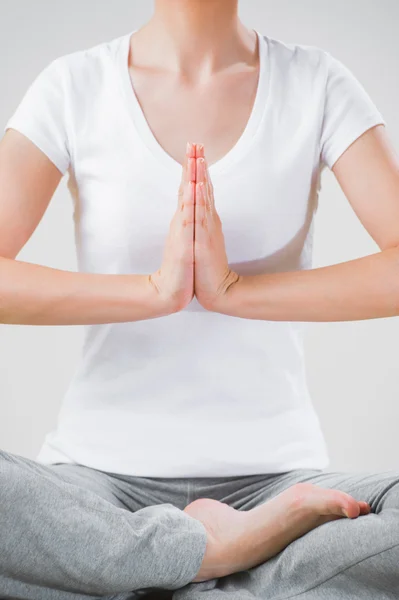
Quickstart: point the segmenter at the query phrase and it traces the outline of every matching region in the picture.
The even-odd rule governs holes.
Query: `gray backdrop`
[[[329,470],[399,469],[399,442],[397,436],[399,409],[399,384],[398,355],[399,318],[340,323],[309,323],[306,336],[307,370],[310,390],[326,437],[332,461]],[[387,121],[387,130],[395,146],[399,150],[399,39],[397,35],[399,16],[399,0],[272,0],[241,0],[239,14],[246,25],[282,41],[316,45],[327,50],[347,65],[360,80]],[[153,3],[149,0],[67,0],[3,0],[0,4],[0,78],[1,82],[0,123],[2,129],[31,81],[48,62],[59,55],[112,39],[144,24],[152,13]],[[0,325],[0,448],[34,458],[45,435],[55,424],[61,400],[77,363],[84,329],[78,326],[64,327]],[[378,251],[377,247],[357,219],[332,173],[327,169],[323,175],[319,209],[316,218],[314,267],[333,264]],[[66,176],[61,182],[40,225],[17,258],[62,269],[76,270],[72,221],[72,204],[65,184]]]

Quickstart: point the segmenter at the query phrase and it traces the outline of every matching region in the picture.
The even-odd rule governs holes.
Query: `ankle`
[[[193,582],[200,582],[209,580],[221,576],[217,571],[215,564],[215,554],[214,550],[215,546],[215,540],[213,539],[211,534],[207,530],[207,541],[205,553],[199,570],[196,576],[193,580]]]

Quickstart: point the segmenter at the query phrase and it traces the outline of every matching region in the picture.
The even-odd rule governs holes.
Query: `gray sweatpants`
[[[18,455],[0,451],[0,598],[32,600],[135,600],[140,598],[184,600],[336,600],[344,598],[355,600],[385,600],[399,598],[399,471],[345,473],[300,469],[278,474],[209,478],[162,478],[125,476],[69,464],[45,465]],[[372,512],[353,520],[344,518],[323,524],[290,544],[273,558],[249,570],[206,582],[192,583],[200,567],[206,546],[206,533],[202,524],[181,510],[197,497],[214,498],[240,510],[248,510],[266,501],[301,480],[325,487],[339,489],[371,504]]]

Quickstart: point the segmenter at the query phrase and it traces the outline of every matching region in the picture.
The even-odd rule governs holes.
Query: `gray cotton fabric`
[[[298,469],[284,473],[212,478],[169,478],[128,476],[96,470],[82,465],[57,463],[48,466],[10,452],[0,451],[0,480],[1,498],[0,521],[0,599],[5,600],[138,600],[142,598],[149,600],[391,600],[399,598],[399,471],[345,473],[306,469]],[[198,583],[192,583],[200,567],[206,549],[206,531],[202,524],[182,511],[194,499],[204,497],[217,499],[239,510],[248,510],[265,502],[296,483],[305,481],[327,488],[339,489],[371,504],[372,512],[353,520],[344,518],[323,524],[290,544],[273,558],[251,569],[220,578]]]

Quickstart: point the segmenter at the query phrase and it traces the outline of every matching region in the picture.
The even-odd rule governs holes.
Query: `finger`
[[[187,177],[186,181],[195,181],[196,177],[196,166],[195,162],[196,152],[196,144],[187,141],[186,154],[188,159],[187,172]]]
[[[194,238],[196,243],[202,246],[205,245],[207,237],[207,223],[205,202],[205,198],[203,193],[204,187],[203,182],[197,180],[196,184],[195,195],[195,225]]]
[[[205,157],[196,158],[197,162],[197,182],[203,182],[203,191],[202,195],[204,200],[205,206],[205,212],[209,223],[212,220],[213,214],[212,204],[210,192],[210,188],[208,184],[207,178],[206,161]]]
[[[183,230],[182,234],[183,238],[187,243],[190,242],[192,243],[194,239],[194,195],[195,181],[189,181],[186,187],[186,192],[183,211],[182,209],[181,213]]]
[[[190,163],[194,162],[189,160],[191,158],[195,159],[196,155],[196,144],[187,141],[186,148],[184,167],[185,165],[187,170],[183,171],[183,175],[185,175],[184,179],[186,182],[195,180],[195,171],[190,167]]]
[[[181,210],[182,208],[183,199],[184,193],[184,189],[190,181],[195,181],[195,145],[189,142],[187,142],[185,155],[183,164],[182,169],[181,179],[178,192],[178,205]]]
[[[194,194],[195,182],[189,181],[185,186],[185,191],[183,195],[183,207],[181,211],[179,211],[180,215],[181,239],[184,247],[186,247],[191,244],[192,247],[194,239],[194,220],[195,216],[194,209]]]
[[[198,143],[194,146],[196,146],[196,158],[203,157],[204,155],[204,145],[199,143]]]
[[[206,183],[205,172],[205,161],[204,157],[197,157],[196,160],[196,183],[201,182]]]
[[[209,171],[209,167],[208,162],[206,157],[204,155],[204,178],[206,186],[207,200],[209,204],[209,211],[213,214],[215,210],[214,194],[213,185],[210,176]]]
[[[203,144],[196,144],[197,171],[197,181],[204,181],[207,189],[206,193],[207,211],[208,209],[212,215],[215,210],[213,191],[213,187],[210,176],[209,172],[208,163],[206,158]],[[202,158],[205,161],[202,164]]]
[[[196,159],[201,156],[203,156],[204,150],[203,144],[194,144],[195,157]],[[197,160],[195,160],[196,169],[195,174],[195,181],[197,181]]]
[[[197,176],[196,181],[204,181],[205,187],[204,194],[205,208],[208,221],[208,229],[210,230],[214,217],[218,217],[215,205],[214,196],[214,188],[210,176],[208,162],[205,156],[204,144],[196,144],[196,150]],[[205,161],[200,160],[200,158]]]
[[[198,158],[204,157],[204,145],[199,143],[195,145],[196,151],[196,181],[199,181],[199,175],[198,171],[199,167]]]
[[[214,218],[215,214],[213,209],[211,196],[209,191],[210,189],[207,180],[206,171],[205,167],[206,163],[203,163],[202,167],[204,171],[204,180],[202,190],[202,195],[204,203],[205,208],[206,226],[208,235],[212,235],[214,230],[215,222]]]

